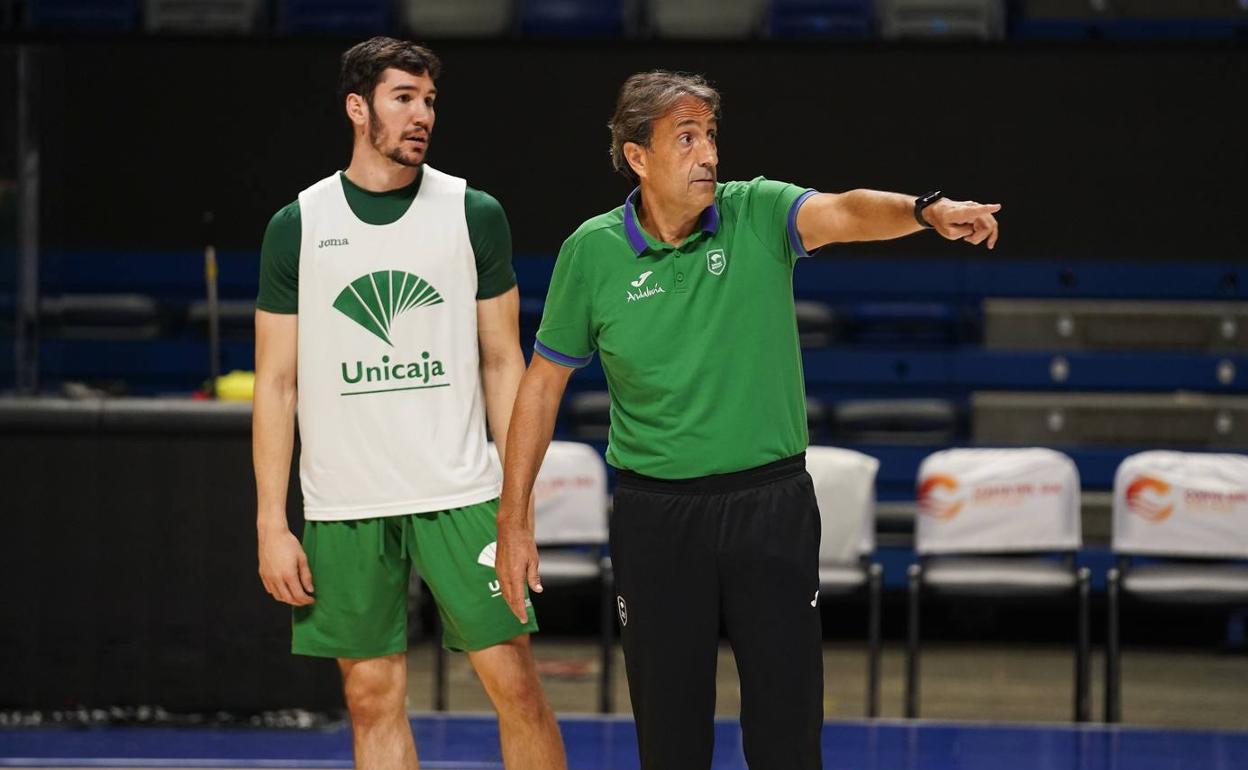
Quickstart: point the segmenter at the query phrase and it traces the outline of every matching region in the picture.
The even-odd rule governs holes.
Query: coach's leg
[[[510,640],[469,654],[469,658],[498,714],[501,745],[504,765],[507,770],[566,770],[566,761],[562,741],[554,714],[545,696],[536,671],[528,633]]]
[[[343,676],[345,696],[352,726],[354,759],[357,770],[418,770],[419,766],[410,725],[405,706],[407,680],[406,653],[367,659],[338,659]]]
[[[820,615],[817,603],[820,521],[810,478],[805,474],[733,496],[726,522],[723,570],[723,602],[727,632],[737,661],[741,682],[741,718],[744,751],[750,770],[816,770],[821,767],[821,741],[823,684]]]
[[[625,663],[643,770],[707,770],[711,764],[714,736],[715,674],[718,650],[719,592],[715,553],[718,516],[701,496],[656,494],[617,487],[610,536]]]

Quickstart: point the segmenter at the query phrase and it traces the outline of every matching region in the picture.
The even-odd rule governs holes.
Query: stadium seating
[[[1108,0],[1021,0],[1012,19],[1011,36],[1026,39],[1074,40],[1090,38],[1101,33],[1104,24],[1108,18]]]
[[[218,320],[220,332],[223,338],[240,339],[252,339],[254,332],[255,301],[247,300],[227,300],[219,302],[218,313]],[[190,331],[202,338],[209,335],[209,304],[205,301],[196,301],[189,306],[186,319]]]
[[[1164,446],[1178,448],[1231,448],[1248,446],[1248,397],[1194,393],[1147,394],[1137,393],[1003,393],[981,392],[973,395],[973,438],[976,443],[988,445],[1033,445]]]
[[[835,405],[833,418],[835,435],[838,442],[844,444],[932,445],[949,445],[958,440],[960,419],[957,406],[950,401],[942,399],[847,399]]]
[[[1006,15],[1002,0],[878,0],[877,7],[880,18],[881,35],[886,39],[913,38],[965,38],[987,40],[1004,38]]]
[[[988,299],[983,303],[984,347],[998,350],[1058,350],[1224,352],[1248,352],[1248,304],[1231,302],[1015,299]]]
[[[795,304],[800,344],[802,348],[817,348],[830,346],[835,339],[837,318],[833,309],[825,303],[799,299]]]
[[[84,340],[155,340],[163,331],[160,307],[152,297],[136,294],[112,294],[90,295],[68,294],[43,298],[40,303],[40,320],[43,333],[54,338]]]
[[[383,34],[389,32],[392,20],[391,5],[387,0],[283,0],[279,21],[280,30],[287,34],[356,35]]]
[[[136,29],[139,18],[138,0],[29,0],[26,19],[30,27],[40,29],[95,33],[127,33]]]
[[[656,33],[661,37],[682,39],[715,38],[742,38],[751,36],[760,26],[765,0],[649,0],[647,9],[650,21]]]
[[[571,434],[579,440],[590,441],[607,441],[610,422],[610,394],[606,391],[595,390],[578,392],[570,394],[566,410],[571,420]]]
[[[195,33],[206,34],[247,34],[255,31],[268,6],[260,0],[144,0],[144,28],[149,32]]]
[[[594,38],[622,36],[632,25],[628,13],[631,4],[625,0],[520,0],[520,27],[523,34],[538,37],[573,37]]]
[[[873,7],[870,0],[771,0],[767,14],[767,31],[773,38],[869,38],[873,32]]]
[[[633,37],[653,33],[665,38],[738,40],[766,36],[782,39],[973,39],[992,40],[1005,38],[1055,40],[1150,39],[1228,39],[1248,36],[1248,8],[1239,0],[275,0],[53,0],[0,0],[0,30],[17,23],[20,7],[30,28],[89,33],[134,31],[142,18],[142,29],[152,33],[235,34],[275,31],[298,35],[412,34],[419,38],[501,37],[516,31],[527,36],[577,38]]]
[[[1135,39],[1202,39],[1231,38],[1248,32],[1248,6],[1239,0],[1114,0],[1113,7],[1114,15],[1105,26],[1105,37],[1110,38]]]
[[[401,6],[403,21],[406,27],[419,37],[488,37],[501,36],[510,30],[514,22],[512,0],[405,0]]]

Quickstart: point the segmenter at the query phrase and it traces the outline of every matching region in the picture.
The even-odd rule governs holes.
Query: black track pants
[[[610,535],[627,672],[643,770],[707,770],[712,758],[717,651],[721,617],[737,661],[741,683],[741,721],[746,759],[751,770],[815,770],[821,767],[822,685],[821,627],[817,603],[820,520],[811,480],[801,455],[751,470],[691,480],[662,481],[623,471],[618,476]]]

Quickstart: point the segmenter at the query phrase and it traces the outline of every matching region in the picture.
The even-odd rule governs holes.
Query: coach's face
[[[396,68],[386,68],[375,90],[371,103],[364,112],[369,141],[377,152],[397,163],[407,166],[418,166],[424,161],[435,119],[434,103],[438,91],[428,74],[415,75]]]
[[[662,199],[672,203],[683,203],[691,209],[701,210],[713,204],[716,184],[718,159],[717,142],[717,123],[712,109],[701,99],[689,96],[678,101],[674,107],[654,122],[650,146],[631,145],[626,151],[631,164],[643,183]]]

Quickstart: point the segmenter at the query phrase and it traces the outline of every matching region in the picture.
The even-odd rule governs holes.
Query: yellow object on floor
[[[234,370],[217,378],[215,391],[218,399],[229,401],[249,401],[253,399],[255,380],[255,373],[251,371]]]

